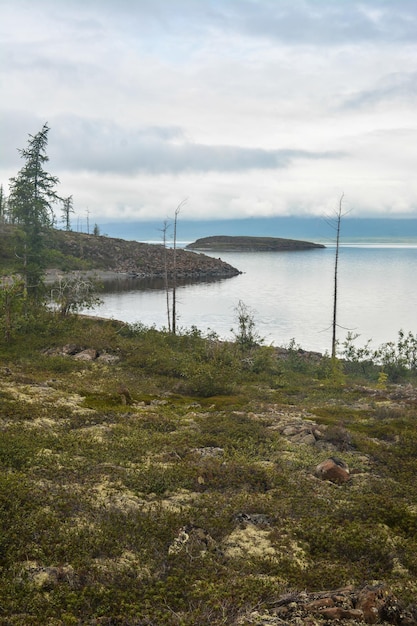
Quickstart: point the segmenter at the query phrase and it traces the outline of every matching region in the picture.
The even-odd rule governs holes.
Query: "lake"
[[[238,252],[222,253],[221,258],[242,271],[241,275],[221,281],[182,285],[177,288],[178,328],[196,327],[203,331],[214,330],[223,339],[234,337],[230,329],[237,328],[235,308],[240,300],[252,310],[258,332],[268,345],[285,346],[293,339],[304,349],[322,352],[331,351],[331,331],[333,300],[335,247],[329,246],[324,249],[288,252]],[[349,330],[360,335],[357,345],[362,345],[370,338],[374,346],[396,339],[399,329],[417,334],[417,292],[414,286],[417,274],[417,244],[344,244],[340,247],[338,289],[338,338],[342,342]],[[104,305],[93,310],[94,314],[133,323],[138,322],[159,328],[167,326],[166,297],[162,285],[157,282],[145,282],[135,279],[118,286],[118,291],[103,294]]]

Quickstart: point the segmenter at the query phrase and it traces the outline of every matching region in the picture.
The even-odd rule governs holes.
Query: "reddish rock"
[[[304,606],[304,610],[311,612],[326,608],[327,607],[333,607],[336,605],[335,604],[331,597],[325,597],[313,601],[308,604]]]
[[[379,585],[375,586],[367,586],[362,589],[358,596],[356,607],[362,611],[364,616],[364,621],[368,624],[375,624],[379,619],[381,612],[385,606],[387,597],[387,592],[383,585]]]
[[[357,622],[364,624],[376,624],[380,623],[407,626],[415,626],[417,622],[412,612],[404,609],[393,594],[392,595],[383,583],[371,586],[369,585],[359,589],[349,586],[335,590],[308,593],[304,592],[285,594],[274,603],[275,607],[274,612],[279,619],[279,623],[291,624],[300,623],[313,625],[325,623],[329,624],[350,624]]]
[[[364,615],[362,611],[357,609],[344,609],[340,607],[331,607],[320,610],[320,615],[324,617],[328,620],[343,620],[352,619],[359,622],[364,620]]]
[[[334,457],[330,457],[321,463],[317,466],[315,472],[316,476],[322,480],[327,480],[337,484],[344,484],[350,480],[350,475],[348,466],[342,461]]]

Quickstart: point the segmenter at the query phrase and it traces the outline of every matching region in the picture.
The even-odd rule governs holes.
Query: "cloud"
[[[408,101],[415,106],[417,97],[417,72],[400,72],[389,74],[381,78],[373,89],[365,90],[348,97],[343,103],[342,107],[350,108],[365,107],[395,100],[404,101]]]
[[[2,98],[0,104],[1,163],[0,182],[4,184],[22,166],[18,151],[46,120],[51,128],[48,147],[50,172],[60,177],[62,195],[74,195],[75,206],[86,207],[107,219],[165,216],[185,196],[191,197],[186,211],[203,217],[318,213],[344,191],[357,211],[371,213],[416,213],[415,154],[417,61],[415,46],[417,6],[415,0],[340,1],[332,0],[189,0],[67,0],[16,0],[3,6],[0,28]]]
[[[417,8],[412,0],[406,0],[401,3],[401,11],[398,10],[398,3],[393,3],[388,0],[375,0],[368,4],[358,1],[343,2],[295,0],[285,0],[278,2],[271,0],[261,3],[248,0],[243,2],[232,3],[233,11],[228,23],[243,32],[255,36],[267,36],[272,39],[286,42],[320,46],[329,45],[358,44],[364,42],[385,42],[408,41],[414,43],[417,21]]]
[[[289,167],[296,159],[327,159],[338,155],[332,153],[285,149],[271,150],[222,145],[207,145],[188,141],[184,130],[176,127],[153,127],[126,130],[111,121],[66,118],[55,120],[56,126],[50,136],[50,153],[56,166],[62,170],[134,174],[142,171],[154,176],[167,173],[176,174],[183,172],[243,172],[249,170],[269,170]]]
[[[213,0],[209,2],[198,0],[178,0],[168,3],[164,0],[141,1],[140,12],[132,15],[132,3],[128,0],[118,0],[118,14],[124,18],[129,15],[137,32],[152,31],[155,27],[162,28],[172,35],[180,36],[184,28],[192,28],[196,34],[218,31],[236,33],[260,39],[265,38],[290,44],[315,45],[320,46],[328,45],[359,44],[365,42],[414,42],[417,22],[417,9],[414,0],[402,0],[400,7],[391,0],[375,0],[367,3],[362,1],[336,2],[332,0],[250,0]],[[111,0],[94,0],[93,5],[112,14],[114,6]],[[140,19],[135,19],[139,13]]]

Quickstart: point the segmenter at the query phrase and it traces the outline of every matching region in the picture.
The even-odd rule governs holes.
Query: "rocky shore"
[[[45,254],[43,262],[47,270],[47,282],[51,281],[58,273],[69,272],[81,272],[96,276],[104,283],[121,277],[154,278],[175,277],[179,280],[221,279],[235,276],[241,273],[238,269],[220,259],[179,248],[174,250],[161,244],[154,244],[90,234],[52,229],[43,233]],[[14,225],[3,224],[0,233],[0,274],[11,274],[19,271],[20,267],[16,260],[14,240],[18,230]]]
[[[231,277],[241,274],[239,270],[218,258],[211,257],[179,248],[175,251],[160,244],[150,244],[107,237],[60,231],[55,231],[52,242],[52,247],[56,252],[69,258],[75,258],[85,262],[90,267],[78,268],[97,276],[104,282],[122,276],[134,276],[140,278],[163,278],[165,274],[169,278],[185,279],[224,278]],[[49,277],[54,275],[55,270],[49,270]]]

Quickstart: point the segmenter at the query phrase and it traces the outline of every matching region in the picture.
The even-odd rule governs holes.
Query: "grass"
[[[345,372],[335,380],[326,360],[312,362],[296,354],[283,361],[268,347],[242,348],[191,332],[176,337],[152,329],[125,327],[117,323],[71,317],[65,321],[46,314],[34,323],[35,331],[22,328],[12,342],[1,344],[0,393],[0,625],[147,624],[191,626],[197,624],[233,624],[256,607],[266,609],[282,594],[295,589],[319,590],[352,584],[358,586],[377,580],[387,583],[404,606],[415,603],[417,567],[417,517],[415,405],[411,399],[390,400],[391,385],[380,391],[376,382]],[[300,444],[280,434],[279,425],[296,417],[314,422],[323,433],[322,442],[330,448]],[[44,351],[68,343],[104,350],[120,358],[114,365],[75,361],[71,356],[49,356]],[[352,470],[352,480],[342,487],[316,479],[313,468],[332,453],[343,459]],[[119,385],[128,389],[129,401],[123,404]]]

